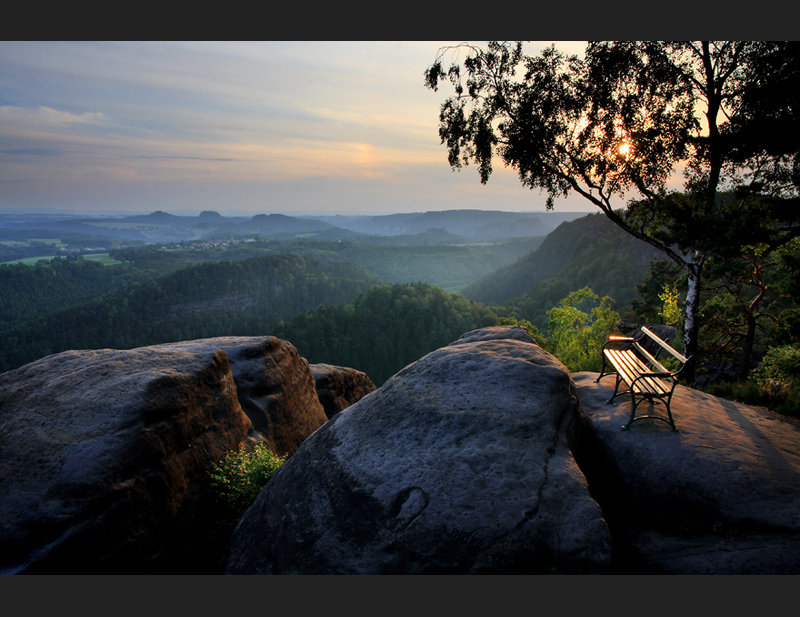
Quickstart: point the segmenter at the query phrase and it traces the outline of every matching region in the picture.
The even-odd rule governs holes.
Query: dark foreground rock
[[[390,378],[383,387],[341,412],[313,434],[272,479],[236,527],[224,572],[234,574],[268,574],[577,573],[606,571],[612,555],[609,530],[570,451],[580,422],[571,377],[561,363],[535,345],[520,327],[482,329],[428,355]]]
[[[226,353],[236,386],[237,396],[242,409],[252,423],[254,428],[272,451],[279,455],[292,455],[306,438],[328,420],[317,393],[313,376],[307,361],[299,355],[295,347],[288,342],[273,336],[254,337],[220,337],[181,342],[157,346],[158,348],[180,350],[192,353],[211,353],[219,349]]]
[[[584,422],[579,460],[614,535],[616,568],[624,572],[684,574],[800,574],[800,428],[797,423],[766,410],[728,401],[679,385],[672,401],[672,409],[679,432],[672,432],[667,425],[656,420],[639,420],[627,431],[619,430],[630,414],[631,404],[627,397],[618,398],[615,405],[604,404],[613,390],[614,377],[606,377],[597,385],[595,372],[573,374]],[[662,413],[663,407],[657,404],[653,410],[644,413]]]
[[[522,328],[511,326],[477,330],[410,365],[368,395],[359,371],[306,363],[289,343],[270,337],[227,337],[121,351],[73,351],[51,356],[0,376],[0,573],[509,573],[800,574],[800,422],[679,386],[673,399],[677,434],[662,423],[646,419],[621,432],[631,410],[627,397],[606,406],[614,381],[610,376],[597,385],[594,372],[569,375],[563,365],[536,346]],[[222,559],[233,528],[220,523],[205,471],[228,451],[250,445],[263,434],[275,448],[294,453],[240,521],[226,558]],[[315,383],[341,407],[328,422],[315,392]]]
[[[371,379],[363,372],[356,369],[325,364],[311,364],[310,368],[313,376],[318,397],[328,419],[356,402],[368,394],[377,389]]]
[[[252,425],[239,406],[233,376],[225,353],[213,349],[200,354],[176,349],[142,348],[128,351],[101,350],[61,352],[0,376],[0,573],[136,573],[170,571],[192,572],[211,565],[202,563],[209,553],[209,537],[217,527],[208,510],[209,496],[203,491],[207,466],[247,440]]]

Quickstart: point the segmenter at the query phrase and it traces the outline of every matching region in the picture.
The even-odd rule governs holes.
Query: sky
[[[425,87],[422,76],[441,48],[462,41],[412,41],[138,42],[0,41],[0,211],[130,214],[162,210],[175,214],[194,214],[211,209],[229,216],[268,213],[296,215],[373,214],[459,209],[543,211],[546,195],[522,187],[515,173],[498,163],[488,183],[481,186],[475,165],[453,172],[438,134],[439,107],[452,91],[443,86],[437,93]],[[578,197],[555,202],[558,210],[591,211],[596,208]],[[561,51],[582,54],[583,42],[555,42]],[[534,53],[552,43],[548,41],[526,44],[526,52]]]

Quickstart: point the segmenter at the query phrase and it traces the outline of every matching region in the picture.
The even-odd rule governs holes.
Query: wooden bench
[[[646,327],[641,327],[641,332],[636,337],[620,336],[610,336],[602,348],[603,362],[602,370],[596,382],[606,375],[615,374],[616,378],[614,393],[606,403],[611,404],[617,396],[630,393],[632,404],[632,410],[629,420],[621,429],[627,430],[633,422],[647,418],[657,419],[666,422],[673,431],[677,431],[670,407],[671,398],[678,381],[677,377],[689,360],[670,346]],[[665,405],[668,419],[658,415],[636,415],[637,405],[646,400],[653,404],[658,400]],[[679,367],[673,371],[668,370],[656,358],[663,349],[679,361]],[[643,344],[650,341],[657,344],[655,353],[651,354]],[[629,389],[619,393],[620,382],[625,382]],[[612,367],[605,371],[608,364]]]

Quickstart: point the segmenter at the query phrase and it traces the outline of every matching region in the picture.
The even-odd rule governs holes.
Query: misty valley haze
[[[291,217],[272,213],[237,218],[206,210],[195,216],[180,216],[161,211],[143,215],[110,218],[4,215],[0,220],[0,246],[5,264],[0,266],[2,337],[0,341],[0,372],[66,349],[126,348],[207,337],[277,335],[291,341],[309,361],[355,367],[366,372],[377,384],[419,357],[471,329],[495,324],[503,316],[521,317],[547,331],[547,311],[567,293],[584,286],[619,299],[622,308],[636,296],[636,283],[646,274],[653,252],[597,215],[574,212],[522,213],[460,210],[372,216]]]

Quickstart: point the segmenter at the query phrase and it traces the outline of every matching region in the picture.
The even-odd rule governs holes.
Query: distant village
[[[160,247],[161,250],[168,250],[178,248],[198,249],[205,250],[217,248],[223,248],[244,242],[247,243],[256,241],[256,238],[237,238],[239,239],[216,240],[195,241],[187,242],[180,242],[165,244]]]
[[[255,242],[258,238],[251,237],[245,238],[218,240],[188,241],[167,243],[160,246],[160,250],[171,250],[182,249],[205,250],[223,248],[241,243],[246,243]],[[55,249],[58,255],[79,255],[90,253],[103,253],[108,252],[109,248],[105,247],[90,247],[72,248],[65,246],[60,246]]]
[[[93,247],[73,248],[69,248],[66,246],[58,246],[56,249],[56,253],[60,255],[67,254],[101,253],[108,252],[109,249],[105,247]]]

